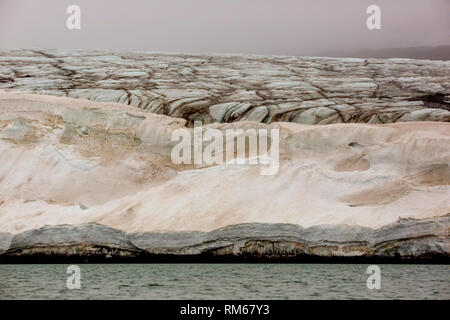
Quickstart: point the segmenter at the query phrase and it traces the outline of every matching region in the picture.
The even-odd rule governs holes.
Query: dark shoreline
[[[69,256],[44,255],[15,256],[0,255],[0,265],[5,264],[111,264],[199,264],[197,263],[224,264],[232,263],[239,264],[257,264],[261,263],[278,264],[404,264],[408,265],[417,264],[425,264],[450,265],[450,256],[446,255],[435,255],[415,257],[340,257],[336,256],[326,257],[307,255],[301,255],[293,257],[279,257],[275,258],[260,256],[217,256],[205,254],[192,256],[188,255],[181,256],[175,255],[145,255],[138,257],[131,257],[123,258],[115,257],[107,258],[104,256],[96,256],[84,257],[79,255]]]

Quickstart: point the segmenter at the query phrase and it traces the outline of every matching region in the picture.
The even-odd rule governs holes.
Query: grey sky
[[[64,48],[160,51],[217,53],[222,52],[299,55],[321,55],[338,51],[350,51],[365,48],[372,49],[390,47],[429,46],[450,44],[450,0],[444,0],[69,0],[0,0],[0,48]],[[374,3],[381,7],[382,30],[369,31],[366,27],[366,7]],[[67,30],[66,25],[66,7],[72,3],[81,7],[81,30]]]

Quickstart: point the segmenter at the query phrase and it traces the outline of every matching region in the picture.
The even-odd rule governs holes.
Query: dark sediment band
[[[403,219],[378,229],[344,225],[324,225],[305,228],[290,224],[265,224],[255,223],[234,225],[209,232],[182,232],[130,234],[101,225],[96,224],[47,226],[13,235],[8,233],[0,233],[0,263],[37,263],[100,262],[104,263],[123,262],[294,262],[403,263],[450,263],[450,258],[448,225],[450,214],[445,216],[420,220],[412,219]]]

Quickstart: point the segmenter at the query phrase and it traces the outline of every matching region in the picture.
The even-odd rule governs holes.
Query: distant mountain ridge
[[[395,58],[423,59],[428,60],[441,60],[446,61],[450,60],[450,45],[444,45],[442,46],[437,46],[429,47],[425,46],[421,47],[393,48],[371,49],[364,48],[360,50],[356,51],[346,52],[342,51],[336,52],[331,54],[331,56],[340,57],[376,58],[382,59]],[[329,52],[325,55],[330,56]]]

